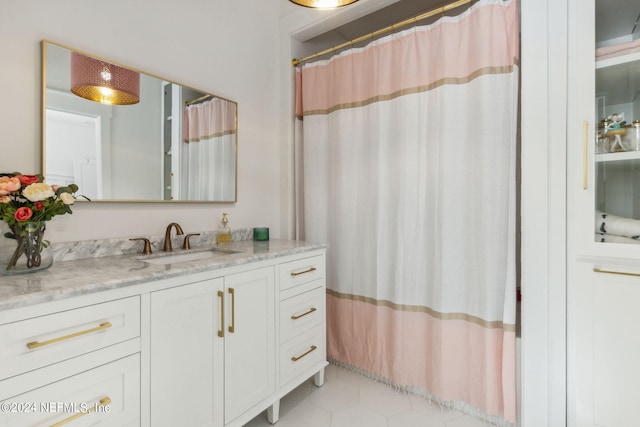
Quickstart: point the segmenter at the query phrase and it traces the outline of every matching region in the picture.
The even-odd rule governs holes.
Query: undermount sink
[[[144,258],[140,259],[146,263],[159,265],[172,264],[194,261],[224,256],[231,254],[239,253],[242,251],[213,248],[202,251],[186,252],[166,255],[159,255],[154,257]]]

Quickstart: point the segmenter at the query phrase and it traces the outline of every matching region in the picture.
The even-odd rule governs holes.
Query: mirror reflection
[[[137,71],[43,40],[43,173],[50,184],[64,185],[70,182],[78,184],[82,194],[96,201],[200,201],[236,202],[237,136],[237,103]],[[118,96],[126,100],[119,103]]]

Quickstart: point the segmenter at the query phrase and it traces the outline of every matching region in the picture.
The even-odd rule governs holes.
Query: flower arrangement
[[[42,261],[41,256],[42,250],[48,246],[48,241],[43,239],[45,223],[57,215],[72,214],[71,206],[76,200],[74,193],[78,191],[78,186],[74,184],[63,186],[45,184],[43,175],[26,175],[16,172],[9,174],[0,174],[0,220],[8,224],[11,232],[5,233],[4,237],[17,240],[17,247],[7,263],[5,269],[10,270],[15,267],[17,261],[24,254],[27,259],[27,268],[39,267]]]

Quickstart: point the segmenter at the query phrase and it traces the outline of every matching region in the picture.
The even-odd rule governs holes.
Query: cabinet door
[[[627,275],[640,273],[637,267],[631,271],[629,267],[611,266],[595,266],[584,262],[578,270],[579,289],[576,296],[577,317],[578,325],[575,336],[576,350],[575,354],[576,400],[576,425],[582,427],[590,426],[607,427],[636,427],[640,421],[635,409],[640,399],[640,367],[637,362],[640,351],[640,315],[637,309],[637,303],[640,299],[640,277]]]
[[[224,379],[222,368],[222,344],[219,340],[218,333],[222,326],[220,315],[223,302],[223,279],[213,279],[151,293],[151,426],[222,426],[222,383]]]
[[[275,275],[273,266],[232,275],[225,277],[225,287],[227,314],[224,342],[225,370],[225,425],[275,391]]]
[[[622,0],[570,0],[569,61],[568,145],[569,187],[569,233],[577,244],[576,251],[581,254],[615,256],[640,256],[640,239],[633,238],[640,235],[640,96],[640,60],[638,32],[632,33],[639,10],[637,2]]]

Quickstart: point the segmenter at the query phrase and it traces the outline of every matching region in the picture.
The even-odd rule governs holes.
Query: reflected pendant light
[[[140,76],[138,72],[132,71],[101,60],[89,57],[72,51],[71,60],[71,91],[78,96],[94,101],[106,104],[124,105],[137,104],[140,99]]]
[[[339,7],[348,5],[354,3],[359,0],[289,0],[298,5],[299,5],[311,8],[326,9],[331,9]]]

